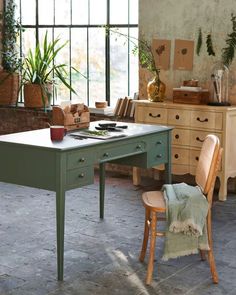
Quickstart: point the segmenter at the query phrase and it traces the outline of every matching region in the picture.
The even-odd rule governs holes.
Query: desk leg
[[[167,150],[168,154],[168,161],[165,165],[165,181],[167,184],[171,184],[172,182],[171,165],[171,133],[169,133],[168,138],[168,152]]]
[[[99,171],[99,185],[100,201],[100,218],[103,219],[104,217],[104,203],[105,187],[105,163],[100,163],[99,168],[100,168]]]
[[[65,213],[65,191],[63,190],[58,190],[56,193],[56,211],[57,231],[57,261],[58,275],[58,279],[59,281],[63,281],[64,260],[64,233]]]

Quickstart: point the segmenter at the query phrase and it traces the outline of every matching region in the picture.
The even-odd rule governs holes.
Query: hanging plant
[[[200,27],[198,31],[198,36],[196,50],[197,55],[199,56],[200,54],[201,49],[202,45],[202,32]]]
[[[206,42],[208,55],[210,55],[215,56],[215,52],[213,46],[212,38],[210,33],[209,33],[206,38]]]

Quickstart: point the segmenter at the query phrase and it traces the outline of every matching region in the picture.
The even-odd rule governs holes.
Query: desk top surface
[[[88,138],[80,140],[74,138],[68,134],[65,136],[63,140],[59,142],[51,141],[50,136],[50,130],[49,128],[30,131],[16,133],[4,135],[0,135],[0,143],[23,145],[35,147],[40,148],[52,149],[57,150],[67,150],[94,145],[96,145],[117,141],[123,141],[128,138],[133,138],[145,135],[150,134],[167,131],[173,129],[170,127],[158,125],[139,124],[133,123],[115,122],[119,125],[126,125],[129,127],[123,130],[124,137],[121,137],[103,140],[99,139]],[[96,121],[90,123],[89,130],[95,130],[95,126],[98,126],[99,123],[111,123],[111,121]]]

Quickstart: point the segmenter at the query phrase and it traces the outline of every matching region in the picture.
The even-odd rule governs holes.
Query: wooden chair
[[[196,183],[201,189],[203,193],[207,198],[209,205],[209,209],[207,217],[207,223],[208,239],[210,250],[208,251],[208,258],[213,281],[214,283],[218,283],[218,277],[216,269],[212,246],[211,213],[212,200],[217,172],[220,164],[222,152],[222,148],[220,148],[219,138],[214,135],[208,135],[204,140],[199,158],[199,161],[197,166],[195,179]],[[145,222],[143,242],[139,259],[142,263],[145,257],[149,236],[149,230],[150,232],[150,245],[148,266],[146,280],[146,284],[150,284],[152,280],[154,258],[155,254],[155,249],[156,237],[164,236],[165,232],[157,231],[157,221],[165,220],[165,217],[158,217],[158,213],[164,213],[166,209],[164,197],[162,191],[151,191],[143,193],[142,198],[145,209]],[[201,258],[205,261],[205,251],[200,251]]]

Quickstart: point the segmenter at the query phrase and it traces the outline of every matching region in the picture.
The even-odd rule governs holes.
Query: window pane
[[[106,24],[106,0],[90,0],[90,24]]]
[[[111,35],[110,58],[110,75],[111,97],[111,105],[114,105],[117,99],[117,98],[127,96],[128,94],[128,41],[126,37],[120,36],[116,33],[112,34]],[[119,29],[118,33],[119,32],[127,35],[128,31],[127,29]]]
[[[39,17],[39,24],[53,24],[53,19],[54,15],[53,8],[53,0],[40,0],[38,3],[39,11],[38,15]]]
[[[68,72],[67,78],[68,78],[67,82],[70,83],[69,59],[69,42],[59,53],[56,58],[55,64],[65,64],[69,66],[65,67],[65,68]],[[70,92],[68,88],[59,80],[57,78],[56,95],[56,103],[60,103],[61,101],[70,100]],[[58,42],[58,46],[60,46],[69,40],[69,30],[67,29],[55,29],[54,33],[55,39],[58,38],[61,40]]]
[[[71,34],[71,53],[72,51],[71,59],[71,63],[73,67],[74,67],[79,71],[85,76],[87,76],[87,29],[72,29]],[[87,79],[72,70],[72,86],[76,92],[78,94],[76,95],[72,93],[72,100],[80,100],[82,101],[86,104],[88,104],[87,97]]]
[[[133,54],[132,51],[133,47],[134,49],[134,45],[131,41],[130,44],[130,83],[130,91],[129,95],[132,97],[135,92],[138,92],[139,87],[138,84],[138,75],[139,69],[138,60],[138,56]],[[136,38],[136,39],[132,39],[136,42],[136,40],[138,37],[138,28],[131,28],[130,31],[130,36]]]
[[[130,24],[138,24],[138,0],[130,0]]]
[[[89,46],[90,44],[89,53],[89,85],[90,93],[89,97],[90,101],[90,106],[94,105],[95,101],[100,101],[105,100],[105,30],[101,28],[91,28],[89,31]]]
[[[35,29],[31,29],[27,28],[22,34],[22,50],[23,56],[26,56],[28,53],[29,49],[34,50],[36,42],[35,39]]]
[[[32,1],[26,0],[21,0],[22,19],[22,24],[29,25],[35,25],[36,23],[35,19],[36,17],[36,11],[35,0],[30,0]]]
[[[122,0],[116,1],[118,0],[110,0],[110,23],[113,24],[128,24],[128,0]]]
[[[88,0],[73,0],[72,3],[72,24],[75,25],[88,24]]]
[[[61,24],[70,24],[70,0],[60,0],[60,5],[56,4],[58,3],[58,0],[56,1],[55,10],[55,23],[56,25]]]

